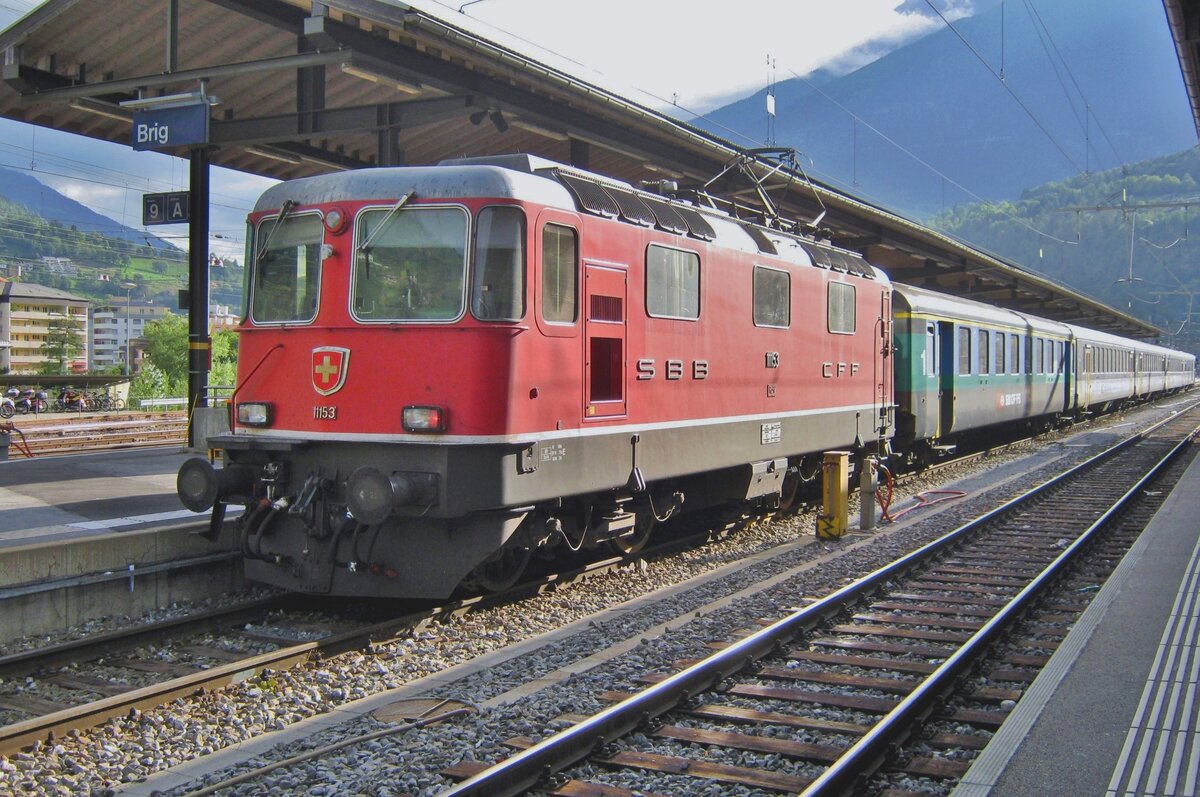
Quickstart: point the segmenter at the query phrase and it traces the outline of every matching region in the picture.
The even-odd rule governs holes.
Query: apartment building
[[[169,311],[168,307],[133,301],[127,305],[124,297],[117,297],[95,308],[91,313],[92,343],[91,365],[94,370],[101,370],[120,365],[125,373],[134,374],[138,369],[140,347],[138,342],[143,336],[146,325],[166,315]],[[129,368],[125,371],[124,366],[128,360]]]
[[[69,318],[75,321],[81,347],[80,352],[67,363],[68,370],[74,372],[84,371],[88,368],[91,333],[89,327],[88,300],[60,290],[28,282],[2,282],[0,286],[0,373],[36,374],[43,364],[51,359],[46,352],[46,345],[52,322],[58,319]]]

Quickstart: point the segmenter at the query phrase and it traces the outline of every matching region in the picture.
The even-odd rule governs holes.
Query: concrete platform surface
[[[1200,459],[1196,460],[1088,609],[953,794],[957,797],[1033,797],[1037,795],[1197,795],[1200,768],[1200,702],[1196,698],[1200,666]]]
[[[94,533],[152,526],[204,517],[208,513],[193,513],[183,508],[175,492],[175,479],[180,464],[193,455],[179,448],[152,448],[17,460],[0,461],[0,547],[74,538]]]

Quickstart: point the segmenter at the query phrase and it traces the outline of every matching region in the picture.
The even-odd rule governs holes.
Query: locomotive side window
[[[958,330],[958,371],[959,375],[969,375],[971,372],[971,329],[961,326]]]
[[[477,220],[471,305],[472,314],[480,320],[517,321],[525,314],[525,215],[518,207],[487,207],[480,212]]]
[[[828,321],[827,328],[830,333],[845,334],[853,334],[856,330],[856,287],[851,284],[835,282],[829,282],[828,287],[828,296],[827,311]]]
[[[755,326],[785,328],[790,327],[790,273],[759,266],[755,266],[753,276],[753,321]]]
[[[465,209],[454,207],[410,207],[399,210],[389,208],[366,210],[360,214],[357,252],[352,291],[352,308],[355,318],[367,321],[453,321],[463,314],[467,245],[468,217]]]
[[[668,248],[652,244],[647,248],[646,263],[646,308],[648,316],[692,320],[699,318],[700,304],[700,262],[698,253]]]
[[[577,317],[577,276],[578,268],[576,231],[571,228],[555,224],[545,224],[542,236],[542,314],[545,321],[555,323],[573,323]]]
[[[285,216],[281,225],[277,219],[267,219],[260,224],[256,238],[255,254],[250,263],[251,316],[257,322],[273,323],[307,321],[315,319],[321,267],[320,252],[323,236],[323,227],[320,217],[314,214]]]

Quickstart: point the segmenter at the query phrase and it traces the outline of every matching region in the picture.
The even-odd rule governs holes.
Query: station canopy
[[[130,144],[132,111],[121,102],[186,93],[220,98],[211,113],[211,163],[280,179],[376,166],[429,164],[464,156],[526,152],[631,182],[671,180],[684,191],[706,185],[708,194],[739,203],[741,216],[815,235],[861,253],[896,280],[1128,336],[1153,339],[1162,330],[1011,263],[805,177],[785,153],[746,150],[448,21],[458,15],[448,8],[439,16],[393,0],[51,0],[0,34],[3,63],[0,116],[126,145]]]

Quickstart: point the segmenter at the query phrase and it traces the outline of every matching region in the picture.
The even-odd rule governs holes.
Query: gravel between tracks
[[[921,514],[920,521],[857,545],[863,536],[786,547],[798,539],[811,539],[814,518],[808,513],[757,523],[715,543],[510,605],[476,612],[454,622],[429,628],[367,653],[346,654],[316,665],[276,673],[112,722],[99,729],[52,742],[0,762],[0,796],[104,794],[163,769],[398,686],[590,616],[655,590],[662,590],[651,612],[613,613],[587,625],[583,631],[455,683],[438,695],[479,705],[529,681],[571,665],[618,641],[630,638],[805,563],[821,563],[774,586],[637,645],[629,653],[522,699],[519,708],[487,707],[468,717],[407,734],[373,740],[224,792],[228,794],[367,795],[434,794],[448,784],[438,771],[463,759],[494,761],[510,752],[501,742],[519,734],[539,739],[564,725],[554,719],[568,712],[590,712],[602,706],[597,696],[607,689],[634,689],[634,679],[648,670],[667,667],[676,659],[703,656],[705,641],[724,638],[761,617],[775,617],[950,530],[985,508],[1046,478],[1042,470],[1016,461],[1035,449],[1073,462],[1086,458],[1094,448],[1060,440],[1018,446],[982,461],[948,469],[908,484],[895,500],[949,481],[1007,466],[1015,475],[998,489]],[[386,723],[367,717],[271,750],[270,761],[386,727]],[[691,588],[673,589],[677,584],[777,547],[780,552]],[[678,780],[639,772],[637,789],[679,794]],[[213,782],[267,762],[257,758],[235,768],[208,776]],[[1136,413],[1106,420],[1107,427],[1155,413]],[[725,786],[720,794],[756,794],[753,790]],[[743,764],[769,758],[744,753]],[[830,719],[849,719],[841,712],[830,712]]]

